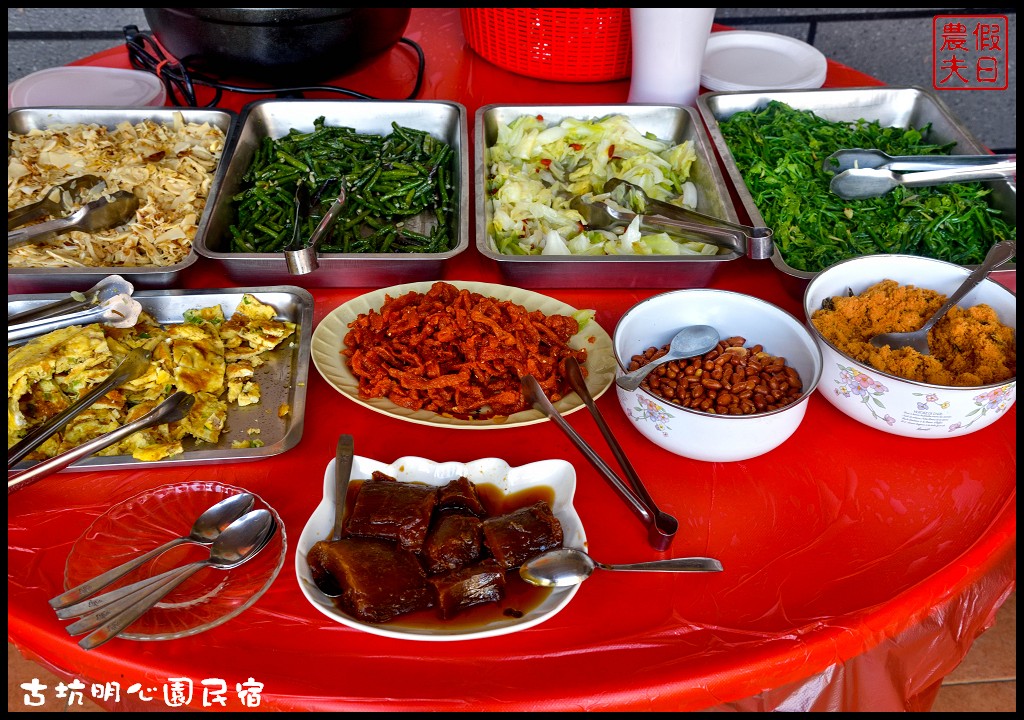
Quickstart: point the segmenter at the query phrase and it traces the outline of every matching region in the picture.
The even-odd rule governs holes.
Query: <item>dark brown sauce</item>
[[[442,619],[434,608],[407,613],[379,625],[386,628],[424,630],[437,629],[445,632],[458,631],[470,632],[494,623],[503,622],[525,616],[542,604],[554,589],[532,585],[521,579],[518,569],[511,569],[505,573],[505,594],[501,601],[481,604],[464,609],[453,618]],[[505,514],[544,501],[553,506],[554,492],[553,488],[541,486],[529,488],[506,495],[497,486],[489,484],[476,484],[476,489],[489,517]],[[348,489],[346,509],[351,508],[364,480],[352,480]],[[336,598],[333,603],[341,612],[346,612]]]

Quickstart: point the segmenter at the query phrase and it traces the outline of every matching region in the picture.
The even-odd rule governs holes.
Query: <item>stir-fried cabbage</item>
[[[496,143],[488,149],[486,189],[491,212],[487,230],[495,250],[503,254],[570,255],[644,255],[717,254],[718,247],[664,233],[642,232],[636,220],[628,227],[611,230],[585,229],[582,216],[569,205],[574,196],[586,196],[601,200],[611,200],[602,190],[609,179],[618,177],[642,187],[650,197],[696,210],[697,188],[688,179],[697,155],[690,140],[674,145],[638,131],[624,115],[615,114],[596,120],[567,118],[552,126],[540,116],[526,114],[498,127]]]

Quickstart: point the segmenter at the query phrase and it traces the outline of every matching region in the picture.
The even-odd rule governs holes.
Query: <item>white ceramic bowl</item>
[[[916,256],[886,254],[859,257],[837,263],[818,274],[806,288],[803,302],[806,319],[824,357],[824,369],[818,387],[824,397],[845,414],[864,424],[888,433],[910,437],[938,439],[968,434],[990,425],[1015,403],[1016,378],[1000,383],[974,387],[949,387],[906,380],[854,360],[824,339],[811,322],[811,316],[827,297],[846,295],[848,288],[856,294],[885,279],[936,291],[949,296],[969,274],[970,270],[952,263]],[[1016,329],[1016,295],[995,281],[986,279],[960,302],[963,307],[986,303],[996,311],[1002,323]]]
[[[813,337],[799,320],[777,306],[755,297],[735,292],[709,289],[686,289],[666,292],[639,302],[627,311],[616,326],[613,337],[613,349],[618,365],[617,374],[624,374],[632,356],[651,348],[664,346],[684,326],[702,324],[716,327],[721,338],[740,336],[746,339],[746,347],[761,344],[766,352],[782,357],[798,372],[804,391],[796,402],[778,410],[750,415],[716,415],[689,409],[670,402],[642,388],[630,392],[615,385],[621,407],[638,431],[657,445],[682,457],[711,462],[741,461],[767,453],[782,444],[794,433],[801,422],[822,371],[822,357]]]
[[[352,479],[366,479],[378,470],[402,482],[420,483],[438,487],[464,476],[479,486],[492,485],[505,496],[543,487],[552,491],[551,510],[562,526],[564,546],[587,551],[588,543],[581,520],[573,504],[576,486],[576,474],[573,465],[561,459],[542,460],[514,467],[499,458],[485,458],[467,462],[436,462],[425,458],[405,456],[390,464],[355,455],[352,473]],[[330,537],[334,520],[334,459],[325,468],[322,499],[300,535],[295,554],[295,569],[301,592],[313,606],[330,619],[358,630],[395,639],[425,641],[456,641],[495,637],[521,631],[544,622],[562,610],[576,594],[579,585],[552,588],[539,604],[519,616],[505,615],[473,625],[458,622],[447,625],[432,623],[428,626],[419,626],[400,617],[388,623],[378,624],[363,621],[345,612],[316,588],[305,556],[317,541]]]

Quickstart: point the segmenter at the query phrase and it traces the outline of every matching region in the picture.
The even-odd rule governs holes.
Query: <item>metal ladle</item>
[[[882,196],[900,186],[911,188],[963,182],[1005,179],[1014,177],[1016,173],[1016,161],[1012,160],[993,164],[969,166],[930,171],[899,173],[884,168],[872,169],[850,169],[835,175],[830,182],[830,189],[836,195],[845,200],[867,199]]]
[[[889,346],[893,351],[910,347],[924,355],[931,354],[927,336],[932,327],[953,307],[986,278],[991,271],[1005,263],[1015,256],[1016,241],[1004,241],[993,245],[980,265],[970,273],[960,286],[949,297],[939,310],[930,317],[921,328],[913,331],[884,333],[872,337],[869,341],[871,345],[878,348]]]
[[[168,550],[181,544],[190,543],[201,545],[211,545],[231,523],[252,510],[256,498],[251,493],[245,492],[224,499],[210,507],[197,518],[188,534],[171,540],[158,547],[101,574],[51,599],[49,603],[56,611],[59,618],[77,617],[86,612],[94,610],[126,595],[130,586],[106,593],[98,598],[90,598],[96,593]]]
[[[37,241],[76,230],[91,233],[122,225],[134,216],[139,206],[139,200],[131,191],[119,191],[89,203],[70,215],[8,232],[8,249],[24,244]]]
[[[656,358],[637,369],[617,377],[615,381],[618,386],[625,390],[630,391],[636,390],[641,384],[646,376],[657,367],[667,362],[694,357],[705,354],[716,347],[720,339],[719,333],[715,328],[705,325],[695,325],[683,328],[672,338],[668,352],[664,355]]]
[[[703,557],[690,557],[626,564],[606,564],[597,561],[581,550],[570,548],[561,548],[543,553],[529,560],[519,567],[519,573],[522,578],[533,585],[552,587],[571,586],[580,584],[597,569],[622,571],[665,572],[720,572],[724,569],[719,560]]]

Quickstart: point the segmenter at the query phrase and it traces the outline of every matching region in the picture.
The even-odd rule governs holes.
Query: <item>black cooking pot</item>
[[[408,24],[411,9],[405,8],[143,8],[152,33],[165,50],[190,69],[220,75],[229,74],[272,82],[286,81],[291,85],[310,83],[330,78],[391,47],[400,40]]]

